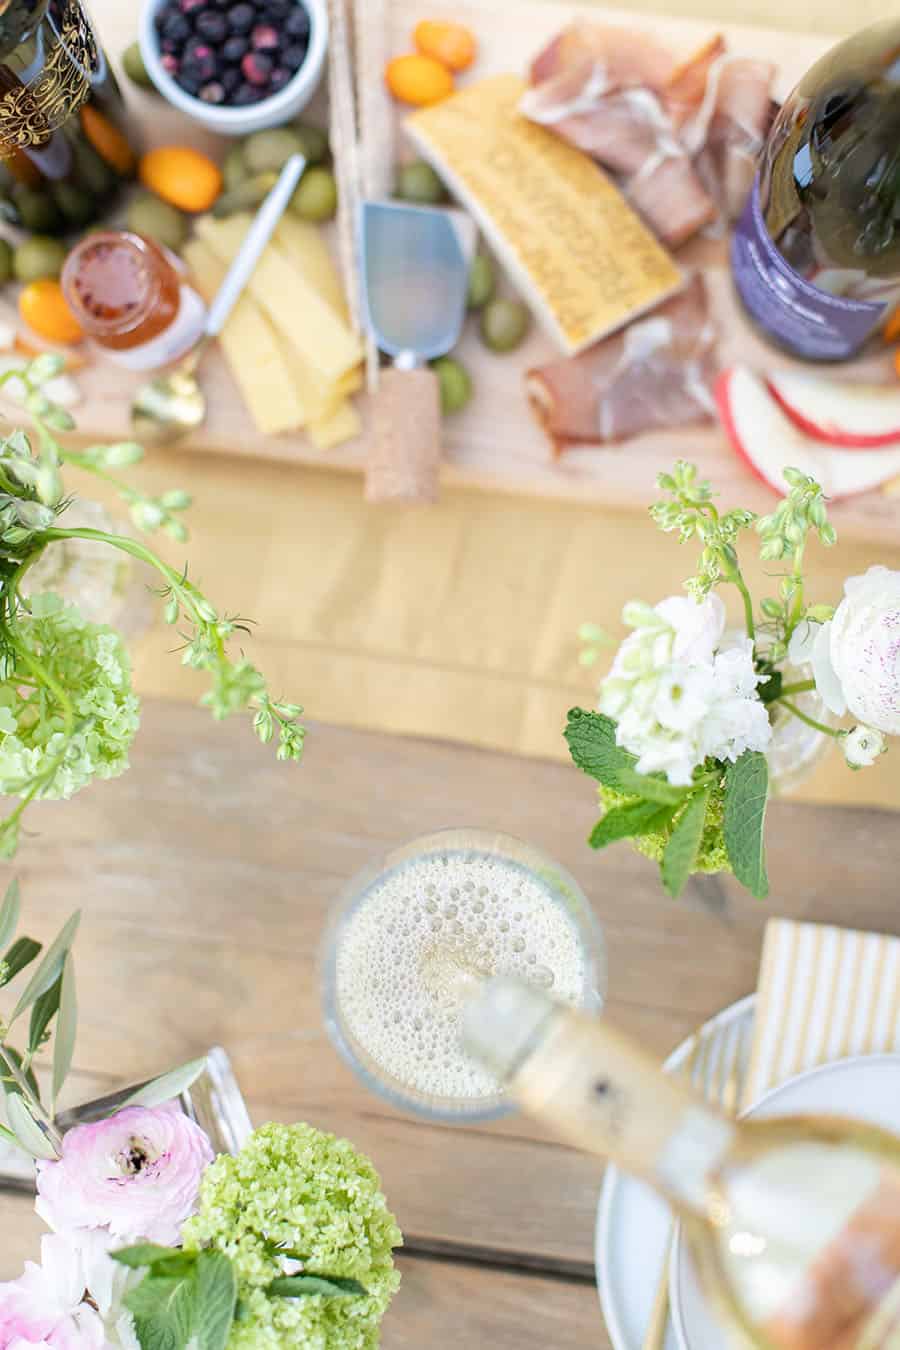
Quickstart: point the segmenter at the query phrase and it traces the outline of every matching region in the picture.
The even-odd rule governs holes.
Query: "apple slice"
[[[819,375],[794,371],[781,371],[769,376],[767,383],[774,396],[797,425],[814,437],[826,443],[851,448],[874,448],[900,444],[900,383],[880,385],[835,381]]]
[[[828,497],[836,500],[876,488],[900,474],[900,448],[876,450],[841,450],[809,436],[790,420],[764,382],[747,367],[737,366],[723,372],[717,382],[715,394],[723,425],[736,451],[759,477],[782,496],[790,490],[783,477],[784,467],[794,467],[817,479]]]

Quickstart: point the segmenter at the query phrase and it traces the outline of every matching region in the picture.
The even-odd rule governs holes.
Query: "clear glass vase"
[[[152,604],[146,582],[150,579],[149,569],[107,544],[81,539],[52,542],[25,575],[23,589],[26,595],[52,593],[76,607],[89,622],[115,627],[131,644],[147,630],[152,622]],[[89,529],[115,534],[128,534],[127,527],[112,519],[103,506],[95,501],[78,499],[67,508],[63,522],[66,528]]]
[[[835,738],[808,725],[781,705],[777,705],[772,709],[773,739],[767,755],[772,793],[779,796],[789,794],[806,782],[833,747]],[[832,717],[816,690],[791,695],[791,702],[812,719],[830,725]],[[783,679],[785,686],[809,678],[809,670],[788,666],[783,669]]]

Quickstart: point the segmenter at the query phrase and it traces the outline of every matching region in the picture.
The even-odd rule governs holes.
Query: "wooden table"
[[[608,1346],[593,1286],[592,1243],[602,1164],[549,1140],[521,1118],[488,1128],[431,1127],[392,1112],[362,1090],[331,1048],[322,1027],[316,983],[316,951],[327,908],[347,878],[384,848],[438,827],[468,823],[515,832],[555,854],[582,883],[604,925],[610,958],[609,1017],[661,1055],[701,1020],[754,987],[763,925],[771,914],[784,914],[900,932],[896,895],[900,840],[896,818],[880,812],[774,804],[769,837],[773,898],[763,905],[716,878],[694,884],[680,904],[664,898],[653,867],[623,847],[595,857],[583,843],[595,813],[590,782],[572,768],[457,746],[326,727],[312,729],[303,767],[279,766],[240,723],[217,726],[195,708],[149,702],[130,773],[64,803],[37,806],[19,861],[28,930],[46,939],[76,905],[85,910],[77,957],[81,1014],[72,1101],[192,1058],[216,1042],[228,1047],[255,1121],[301,1119],[348,1136],[373,1156],[407,1238],[402,1287],[384,1325],[386,1350],[491,1347],[495,1350],[585,1350]],[[37,1249],[39,1228],[25,1199],[0,1196],[0,1278],[12,1277]]]

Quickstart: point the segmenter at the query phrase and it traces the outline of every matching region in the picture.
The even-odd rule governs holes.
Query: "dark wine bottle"
[[[40,234],[80,229],[102,216],[135,165],[127,129],[123,99],[85,7],[79,0],[0,0],[0,215]]]
[[[813,66],[782,106],[766,143],[756,183],[733,238],[732,265],[737,290],[747,311],[768,338],[798,357],[823,361],[846,359],[856,354],[900,298],[900,21],[894,19],[876,25],[838,44]]]

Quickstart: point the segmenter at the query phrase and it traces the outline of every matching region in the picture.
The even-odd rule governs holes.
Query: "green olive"
[[[488,347],[497,352],[509,352],[518,347],[524,339],[530,327],[531,319],[530,312],[523,303],[506,299],[492,299],[482,311],[480,327],[483,340]]]
[[[63,226],[62,216],[52,196],[41,190],[20,185],[13,190],[13,200],[18,210],[23,227],[31,231],[48,234],[60,230]]]
[[[452,357],[443,357],[433,362],[432,367],[439,379],[442,413],[446,416],[450,416],[461,411],[471,400],[473,389],[471,377],[463,365]]]
[[[337,187],[334,175],[328,168],[314,167],[307,170],[293,196],[290,204],[292,211],[302,219],[315,223],[321,223],[331,220],[337,212]]]
[[[261,204],[278,180],[278,175],[274,172],[267,172],[245,179],[232,189],[221,194],[216,201],[212,209],[213,216],[217,218],[225,218],[240,212],[256,208]]]
[[[93,220],[97,214],[97,203],[93,196],[84,189],[66,181],[53,186],[52,191],[54,199],[67,224],[77,227],[83,226]]]
[[[104,197],[112,191],[118,181],[114,172],[88,142],[79,136],[73,143],[75,163],[75,177],[79,186],[84,188],[99,198]]]
[[[416,160],[401,166],[398,172],[396,190],[396,197],[406,201],[428,205],[433,205],[445,200],[446,194],[443,182],[430,164],[423,160]]]
[[[329,157],[329,145],[327,133],[319,127],[299,120],[293,127],[301,143],[301,150],[310,166],[322,164]]]
[[[242,142],[236,142],[231,145],[226,154],[222,165],[223,185],[225,191],[229,191],[236,187],[250,175],[244,156],[244,150]]]
[[[186,217],[172,205],[149,193],[143,193],[134,197],[129,204],[126,220],[128,229],[177,252],[185,241],[188,233],[188,225]]]
[[[13,249],[8,240],[0,237],[0,284],[6,283],[11,279],[13,272]]]
[[[17,246],[13,253],[12,262],[13,274],[17,280],[26,283],[45,278],[59,278],[67,253],[66,247],[59,240],[39,235],[35,235]]]
[[[493,298],[496,286],[496,280],[493,262],[489,256],[483,253],[477,253],[473,259],[470,272],[468,295],[468,306],[470,310],[480,310]]]
[[[255,175],[267,172],[279,172],[292,154],[305,152],[300,134],[287,126],[255,133],[247,137],[243,144],[243,158],[249,175]]]
[[[135,40],[123,51],[121,60],[124,71],[131,81],[143,89],[156,89],[146,67],[141,52],[139,43]]]

